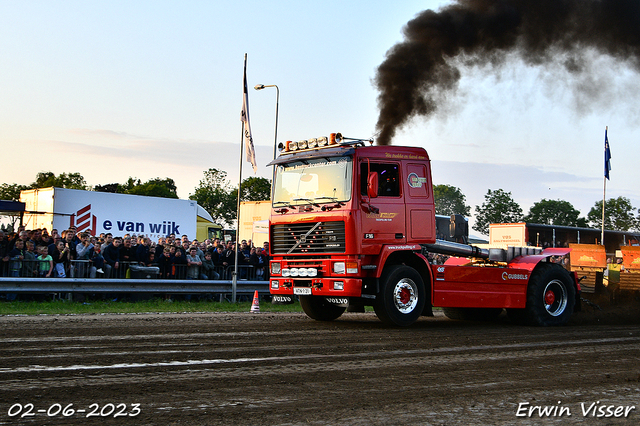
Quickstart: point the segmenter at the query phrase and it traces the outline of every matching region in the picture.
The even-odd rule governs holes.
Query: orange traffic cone
[[[254,293],[254,295],[252,305],[250,312],[255,313],[256,313],[260,312],[259,301],[258,291],[256,290]]]

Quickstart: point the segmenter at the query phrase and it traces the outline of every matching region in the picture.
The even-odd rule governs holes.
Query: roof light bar
[[[284,143],[278,143],[278,149],[283,153],[290,153],[296,151],[315,149],[347,144],[350,145],[356,145],[356,144],[364,146],[364,142],[367,141],[373,144],[373,139],[366,140],[364,139],[358,139],[346,138],[340,133],[331,133],[329,137],[324,136],[316,138],[311,138],[307,140],[293,141],[287,141]]]

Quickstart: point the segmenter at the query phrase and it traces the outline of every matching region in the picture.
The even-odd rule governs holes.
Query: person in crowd
[[[187,279],[207,279],[206,275],[200,273],[201,265],[202,267],[202,262],[200,258],[197,254],[197,251],[195,247],[191,247],[188,255],[187,256]]]
[[[200,258],[201,260],[204,259],[204,252],[201,248],[199,244],[197,244],[197,240],[194,240],[191,245],[189,249],[194,248],[196,249],[196,253]]]
[[[158,262],[156,261],[155,252],[156,251],[153,251],[149,253],[147,262],[143,264],[148,267],[154,266],[158,266]]]
[[[80,239],[76,243],[76,235],[74,230],[71,228],[63,232],[63,239],[65,243],[65,246],[69,248],[69,254],[70,260],[75,260],[76,256],[76,246]]]
[[[151,240],[147,237],[143,237],[142,240],[142,244],[138,244],[136,251],[136,258],[139,262],[143,263],[147,263],[148,262],[148,258],[150,251]]]
[[[160,256],[163,254],[165,245],[165,238],[161,237],[160,237],[154,248],[155,255],[155,259],[159,261]]]
[[[136,256],[136,252],[132,245],[132,238],[125,236],[122,240],[122,244],[119,250],[119,260],[121,264],[125,264],[127,265],[137,260]]]
[[[212,280],[216,280],[220,279],[220,275],[215,271],[215,265],[212,259],[212,254],[209,252],[205,252],[204,259],[202,262],[202,266],[204,275],[206,275],[208,279]]]
[[[41,244],[42,240],[42,230],[40,229],[34,229],[31,234],[30,236],[30,240],[34,245],[34,249]]]
[[[77,235],[77,228],[74,226],[70,226],[68,230],[67,229],[67,234],[71,233],[71,241],[72,241],[77,245],[80,241],[79,237]]]
[[[83,278],[87,277],[92,278],[96,278],[97,267],[90,262],[94,256],[94,245],[90,242],[91,235],[87,232],[83,232],[78,237],[80,242],[75,247],[77,264],[76,265],[77,276]]]
[[[243,263],[249,263],[249,261],[251,254],[251,248],[248,244],[246,240],[243,240],[241,244],[240,255],[240,259],[243,260]]]
[[[163,251],[162,255],[158,259],[158,263],[160,275],[160,278],[171,278],[171,269],[172,264],[171,257],[171,251],[172,247],[166,246]]]
[[[182,256],[182,251],[176,248],[175,254],[172,256],[171,260],[172,278],[184,279],[186,276],[186,269],[188,265],[187,262],[186,256]]]
[[[20,277],[23,265],[23,261],[25,257],[24,242],[22,239],[17,239],[14,243],[13,247],[8,255],[10,263],[9,266],[9,277]]]
[[[23,245],[22,243],[23,250],[26,249],[26,243],[29,239],[29,235],[27,231],[23,230],[17,233],[18,237],[19,238],[14,238],[9,240],[9,250],[13,249],[17,241],[22,241]]]
[[[189,241],[183,239],[181,243],[180,248],[182,252],[183,256],[185,256],[189,253],[190,245]]]
[[[121,273],[120,269],[119,254],[120,248],[122,241],[122,237],[115,237],[112,242],[105,247],[102,252],[102,255],[105,261],[104,265],[105,275],[107,278],[114,277],[121,277],[120,274]]]
[[[219,268],[223,268],[225,267],[224,263],[225,261],[224,252],[224,248],[222,245],[218,245],[215,250],[212,254],[212,260],[215,266]]]
[[[96,272],[100,274],[104,274],[104,269],[103,271],[104,263],[104,259],[101,252],[102,250],[102,245],[98,240],[94,243],[94,247],[93,254],[91,260],[96,269]]]
[[[38,263],[38,276],[42,278],[50,278],[54,270],[54,265],[52,256],[48,252],[47,246],[42,245],[38,247],[38,255],[37,259]]]
[[[43,246],[48,247],[53,241],[49,235],[46,231],[46,228],[44,228],[42,232],[42,233],[39,246]]]
[[[66,278],[67,274],[66,272],[71,259],[70,254],[70,250],[66,242],[60,239],[57,243],[52,256],[54,264],[56,276],[60,278]]]
[[[8,265],[9,259],[8,252],[9,254],[8,246],[8,242],[4,231],[0,230],[0,277],[3,277],[8,271]]]
[[[27,240],[25,244],[24,257],[24,261],[22,273],[21,277],[33,277],[37,276],[37,268],[35,247],[35,243],[31,240]]]
[[[251,255],[250,262],[254,267],[256,272],[256,279],[261,280],[268,279],[268,259],[266,255],[265,256],[261,247],[254,248],[255,252]]]

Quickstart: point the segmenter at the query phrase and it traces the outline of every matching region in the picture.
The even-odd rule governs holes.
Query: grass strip
[[[32,315],[55,314],[91,314],[114,313],[151,313],[155,312],[170,313],[195,312],[250,312],[252,302],[245,301],[233,303],[226,301],[221,302],[202,300],[175,300],[155,299],[139,301],[99,300],[92,300],[84,302],[63,300],[30,301],[22,300],[0,302],[0,315]],[[260,312],[302,312],[299,302],[289,305],[274,305],[265,301],[260,301]]]

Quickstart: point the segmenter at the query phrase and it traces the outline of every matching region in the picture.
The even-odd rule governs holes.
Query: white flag
[[[246,71],[246,66],[247,58],[245,53],[244,74],[243,82],[244,86],[243,99],[243,104],[241,114],[241,121],[243,122],[244,138],[246,154],[246,160],[251,163],[255,174],[257,171],[257,166],[255,156],[255,151],[251,131],[249,119],[249,108],[248,93]]]

